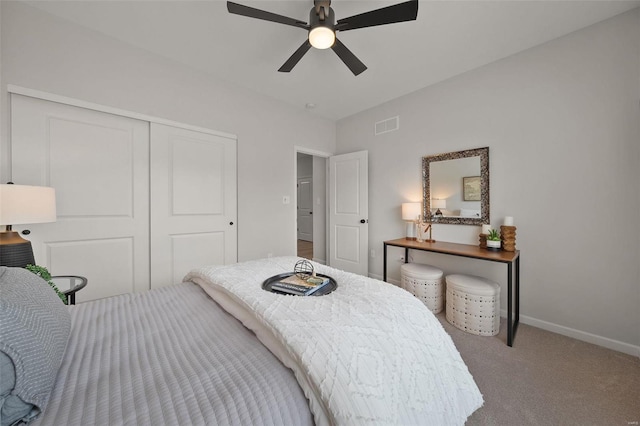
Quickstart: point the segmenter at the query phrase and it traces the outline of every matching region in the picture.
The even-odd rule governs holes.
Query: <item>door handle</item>
[[[361,219],[360,222],[361,224],[365,224],[366,222],[366,220],[365,219]]]
[[[235,222],[231,222],[228,224],[232,226],[234,223]]]

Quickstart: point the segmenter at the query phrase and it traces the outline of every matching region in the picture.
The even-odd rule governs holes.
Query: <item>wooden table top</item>
[[[505,263],[511,263],[519,257],[520,251],[509,252],[501,250],[497,251],[481,248],[477,245],[472,245],[444,242],[418,242],[414,240],[408,240],[403,238],[392,240],[384,241],[384,244],[394,246],[425,251],[455,255],[460,256],[487,260]]]

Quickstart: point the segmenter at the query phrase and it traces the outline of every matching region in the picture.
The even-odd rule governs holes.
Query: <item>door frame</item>
[[[326,176],[325,195],[325,201],[329,199],[328,172],[329,163],[328,158],[336,154],[308,148],[302,146],[294,145],[293,156],[293,164],[294,170],[293,183],[293,197],[292,202],[293,206],[297,206],[297,172],[298,168],[297,159],[297,154],[299,153],[324,158],[326,161],[325,167],[327,172]],[[325,202],[325,240],[327,243],[325,247],[325,262],[329,264],[329,243],[328,245],[329,238],[328,215],[329,211],[328,202]],[[296,211],[295,219],[293,223],[294,235],[296,238],[294,241],[294,247],[297,247],[297,212]]]

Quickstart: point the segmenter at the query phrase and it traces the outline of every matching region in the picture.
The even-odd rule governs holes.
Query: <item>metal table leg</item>
[[[385,281],[386,283],[387,277],[387,245],[388,244],[384,243],[383,256],[383,281]]]
[[[510,348],[513,344],[513,326],[512,322],[513,312],[512,290],[513,284],[513,279],[512,275],[513,271],[513,266],[511,262],[508,265],[508,298],[507,321],[507,343]]]
[[[513,329],[513,333],[512,342],[516,334],[519,323],[520,294],[520,256],[518,256],[515,261],[515,275],[516,273],[515,282],[515,316]]]
[[[507,314],[508,328],[507,343],[510,348],[513,344],[519,323],[520,297],[520,256],[518,256],[514,262],[508,263],[508,310]],[[514,316],[513,297],[513,264],[515,261],[515,314]]]

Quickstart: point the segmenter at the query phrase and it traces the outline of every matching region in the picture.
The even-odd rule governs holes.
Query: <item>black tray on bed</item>
[[[272,284],[288,277],[295,274],[292,271],[287,273],[279,274],[271,277],[265,280],[262,285],[263,290],[278,294],[284,295],[288,295],[297,296],[292,294],[279,292],[272,289]],[[327,278],[330,280],[328,284],[314,293],[309,296],[322,296],[330,293],[334,291],[338,286],[336,281],[332,277],[322,274],[317,273],[316,275],[320,277]]]

